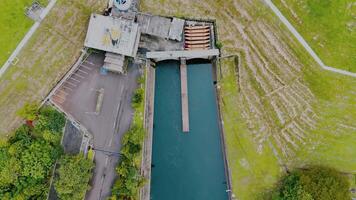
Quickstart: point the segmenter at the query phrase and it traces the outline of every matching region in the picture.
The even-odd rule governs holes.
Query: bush
[[[20,117],[26,120],[34,121],[37,117],[38,111],[38,104],[34,103],[27,103],[19,110],[18,110],[16,114]]]
[[[140,88],[136,90],[133,96],[132,101],[134,108],[136,108],[143,102],[144,94],[144,90],[141,88]]]
[[[223,47],[223,43],[219,41],[216,42],[216,46],[219,50],[220,49]]]
[[[48,130],[52,132],[62,132],[62,130],[65,124],[66,119],[65,118],[63,114],[58,112],[58,111],[51,107],[47,106],[47,107],[42,108],[39,113],[39,118],[37,122],[36,123],[35,127],[37,131],[43,131]]]
[[[342,175],[334,169],[320,166],[312,166],[307,169],[303,170],[296,170],[287,175],[283,177],[276,189],[272,192],[271,196],[267,196],[266,199],[279,200],[347,200],[351,199],[349,189],[349,183],[346,177]]]
[[[142,143],[144,138],[144,133],[143,128],[135,125],[123,136],[123,146],[121,152],[122,157],[119,165],[116,170],[119,176],[119,177],[114,186],[113,191],[113,198],[124,199],[134,199],[138,192],[139,188],[143,185],[144,181],[143,177],[140,174],[140,167],[137,161],[140,156],[141,151],[142,147]]]
[[[58,170],[58,176],[55,181],[54,185],[59,198],[62,200],[80,200],[84,199],[85,193],[89,188],[88,183],[92,175],[91,171],[94,166],[91,160],[84,158],[82,154],[74,156],[65,156],[59,161],[60,166]]]

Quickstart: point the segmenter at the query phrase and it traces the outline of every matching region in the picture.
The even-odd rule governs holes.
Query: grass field
[[[19,62],[8,70],[0,80],[0,135],[3,137],[20,123],[15,114],[18,109],[22,107],[25,102],[32,101],[40,102],[46,96],[49,91],[63,75],[75,62],[80,55],[83,44],[89,18],[91,12],[102,10],[106,4],[105,0],[98,1],[94,0],[77,0],[73,1],[63,0],[58,0],[54,8],[44,20],[39,28],[18,56]]]
[[[356,5],[354,0],[273,0],[273,1],[281,11],[291,22],[310,45],[327,65],[333,67],[356,72]]]
[[[219,83],[219,95],[227,146],[228,159],[232,178],[233,192],[239,200],[251,200],[258,199],[275,184],[277,179],[284,173],[286,168],[303,167],[310,164],[321,164],[333,167],[347,173],[354,173],[356,168],[356,147],[353,143],[356,139],[356,92],[356,80],[329,72],[322,71],[304,49],[281,23],[275,15],[258,0],[235,0],[221,1],[207,0],[203,5],[197,1],[181,0],[149,0],[141,2],[141,10],[162,15],[170,15],[215,19],[218,27],[218,36],[223,45],[222,55],[239,54],[238,62],[231,58],[220,60],[221,67]]]
[[[0,25],[1,23],[0,30],[1,34],[0,41],[0,67],[3,65],[21,40],[34,22],[25,15],[25,8],[31,4],[34,0],[2,0],[0,3]],[[47,5],[45,0],[41,0],[40,2],[43,6]]]

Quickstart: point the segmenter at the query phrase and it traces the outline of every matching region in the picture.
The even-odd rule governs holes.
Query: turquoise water
[[[151,195],[151,200],[224,200],[228,199],[226,191],[227,186],[224,168],[224,164],[219,131],[215,93],[213,82],[213,73],[211,64],[194,64],[188,65],[188,86],[190,126],[190,133],[182,133],[180,82],[179,61],[166,61],[158,64],[156,70],[155,106],[154,117],[153,144]]]

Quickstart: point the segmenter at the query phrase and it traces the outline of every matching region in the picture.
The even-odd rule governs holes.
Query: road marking
[[[65,82],[65,83],[73,86],[76,87],[77,85],[68,81]]]
[[[75,81],[79,83],[82,82],[72,77],[70,77],[70,79]]]
[[[86,66],[82,64],[81,67],[82,67],[86,69],[91,71],[92,69],[93,71],[93,68]]]
[[[85,74],[89,74],[89,73],[79,68],[78,67],[78,71],[84,73]]]
[[[62,86],[63,88],[73,91],[73,89],[67,86],[63,85]]]
[[[68,95],[70,94],[66,92],[61,89],[59,89],[58,92],[60,92],[67,96]]]
[[[78,76],[80,78],[84,79],[85,77],[76,73],[75,73],[72,75]]]

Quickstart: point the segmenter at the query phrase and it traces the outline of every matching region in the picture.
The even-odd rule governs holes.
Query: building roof
[[[170,28],[169,35],[169,39],[180,41],[182,41],[182,36],[185,23],[185,20],[176,18],[173,18]]]
[[[140,35],[138,24],[131,21],[117,18],[109,16],[104,16],[96,14],[92,14],[90,20],[87,34],[85,42],[86,47],[92,48],[123,55],[131,57],[135,57],[137,52]]]

